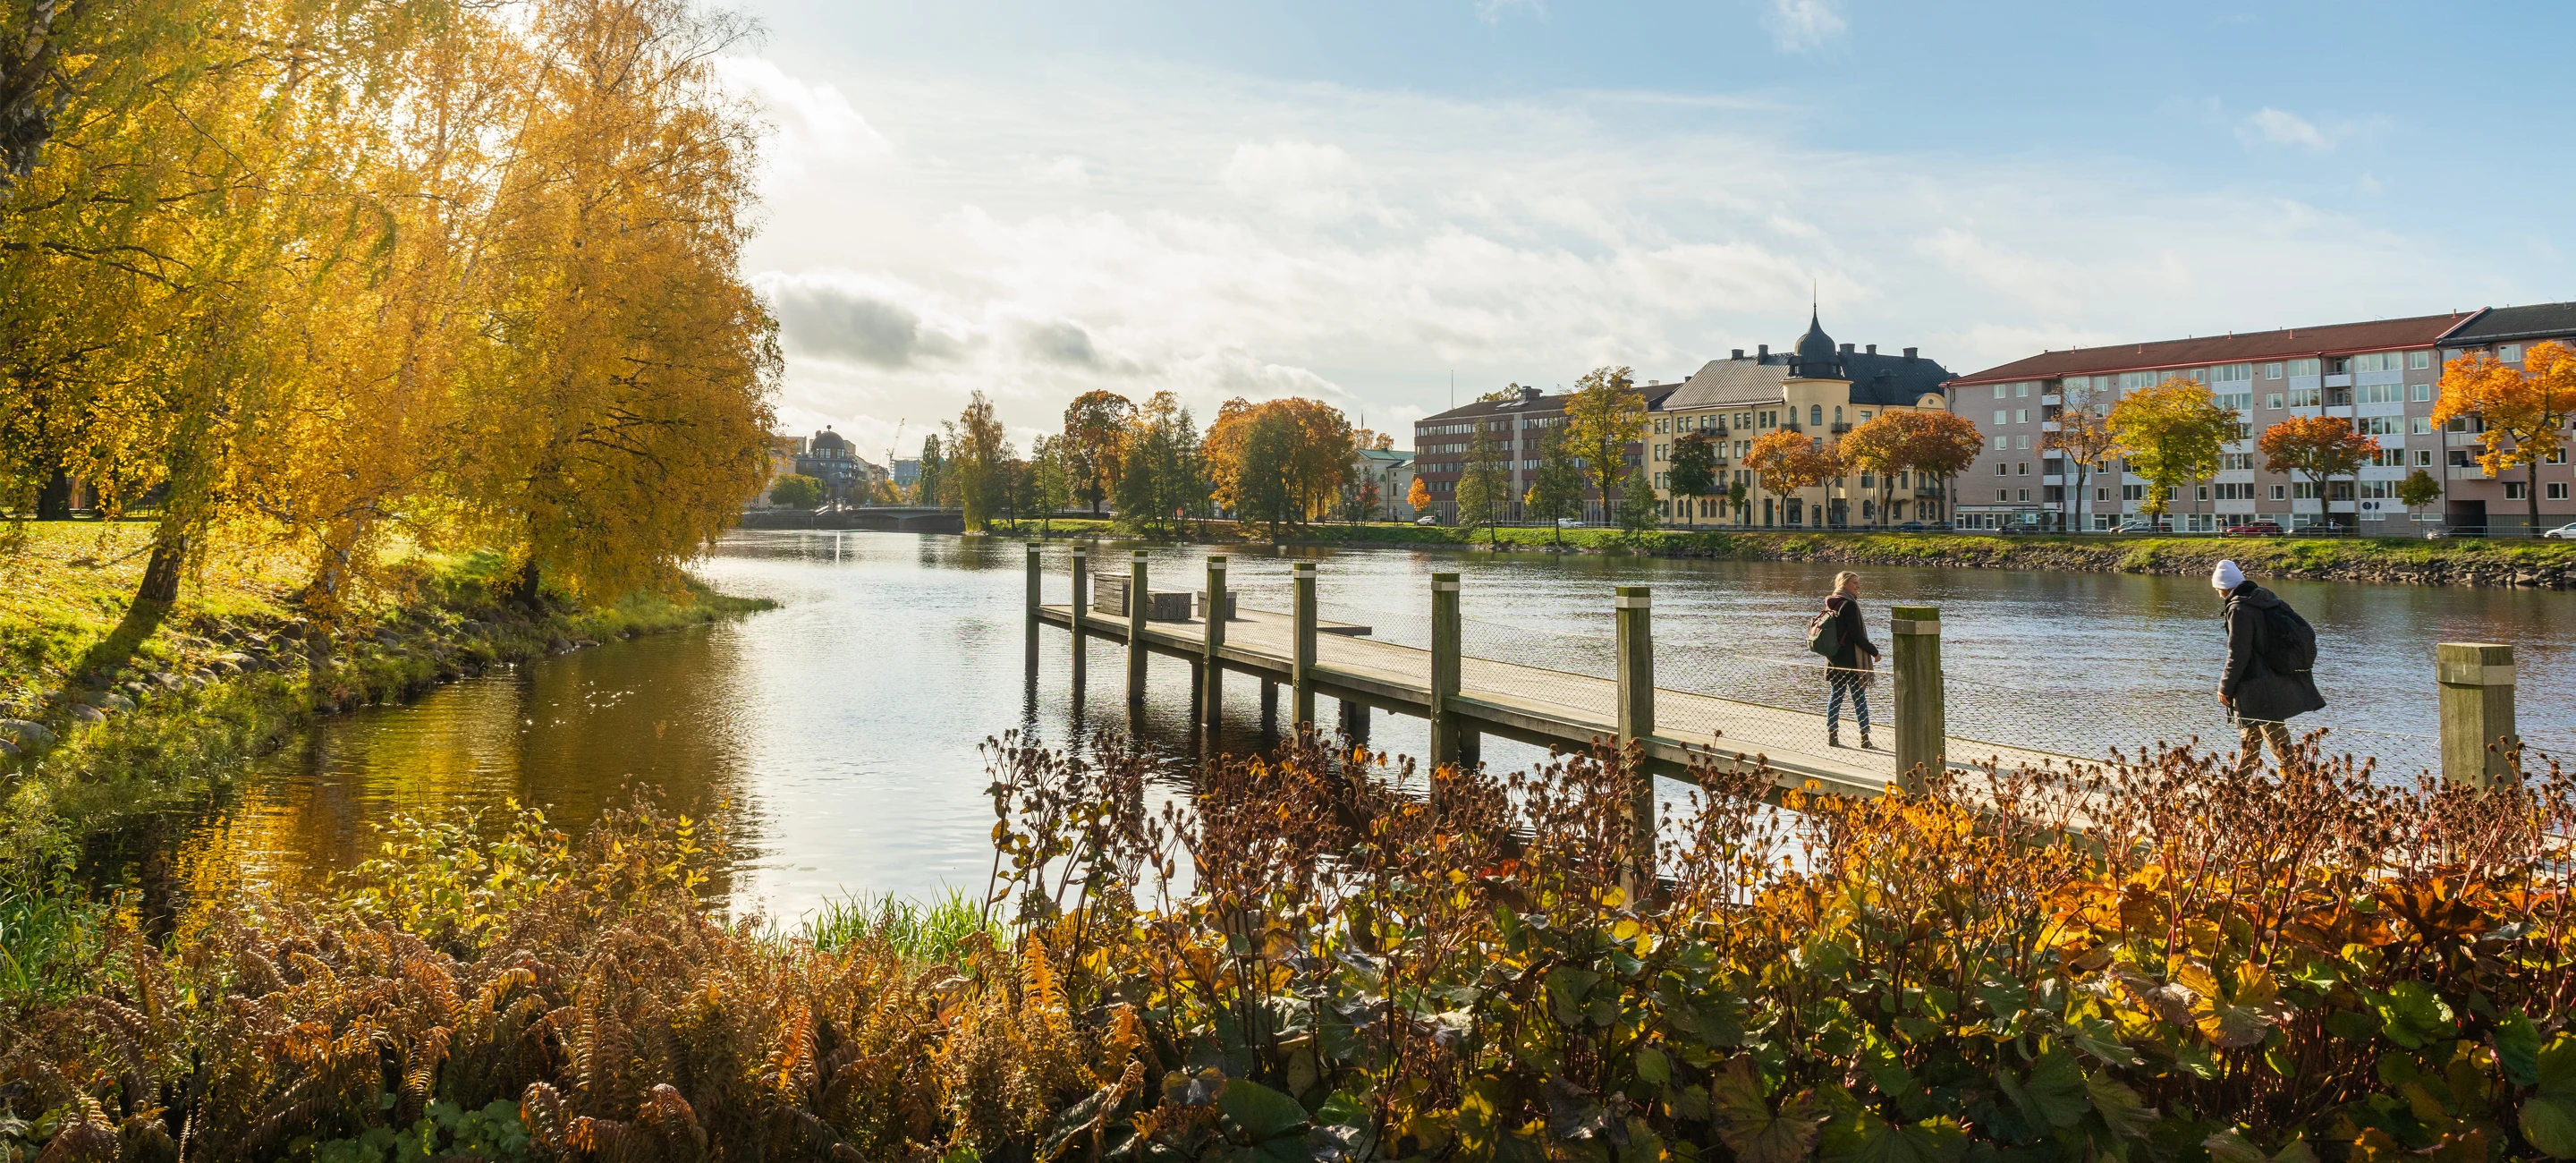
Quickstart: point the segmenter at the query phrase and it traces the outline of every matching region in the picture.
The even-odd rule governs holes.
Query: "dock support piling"
[[[1148,555],[1143,549],[1132,552],[1128,593],[1127,658],[1127,692],[1130,703],[1141,703],[1145,696],[1147,665],[1145,630],[1151,605],[1148,583]]]
[[[1939,608],[1928,606],[1896,606],[1891,609],[1893,638],[1893,729],[1897,786],[1917,794],[1946,767],[1946,706],[1940,647]]]
[[[1293,588],[1291,677],[1293,688],[1291,711],[1294,725],[1301,729],[1312,725],[1315,718],[1315,694],[1312,673],[1316,656],[1317,614],[1316,567],[1312,562],[1294,564],[1292,570]]]
[[[1026,546],[1026,616],[1032,624],[1038,619],[1041,602],[1041,545],[1036,542],[1028,542]]]
[[[1085,616],[1088,599],[1088,550],[1078,547],[1071,550],[1070,566],[1072,589],[1069,607],[1069,625],[1073,666],[1077,682],[1081,681],[1086,665]]]
[[[1340,729],[1354,745],[1365,747],[1368,743],[1370,735],[1370,708],[1363,703],[1345,699],[1339,701]]]
[[[1206,559],[1206,583],[1204,619],[1203,692],[1202,716],[1207,729],[1213,733],[1221,722],[1222,691],[1220,655],[1224,642],[1227,558],[1222,555],[1212,555]]]
[[[1434,573],[1432,577],[1429,688],[1429,729],[1431,761],[1434,767],[1458,763],[1460,721],[1450,702],[1461,690],[1462,629],[1459,573]]]
[[[1265,735],[1275,735],[1277,730],[1277,717],[1279,702],[1279,683],[1274,679],[1264,676],[1260,681],[1260,710],[1262,729]]]
[[[2508,644],[2446,643],[2437,644],[2437,672],[2443,781],[2454,786],[2484,786],[2494,779],[2513,775],[2509,753],[2520,748],[2514,706],[2516,678],[2512,647]]]
[[[1623,751],[1654,733],[1654,683],[1651,629],[1651,588],[1646,586],[1618,586],[1615,592],[1616,718],[1617,742]],[[1628,807],[1634,865],[1627,874],[1627,893],[1634,902],[1655,885],[1656,798],[1653,776],[1641,761],[1635,766]]]

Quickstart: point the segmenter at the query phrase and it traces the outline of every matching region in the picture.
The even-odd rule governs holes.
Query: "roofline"
[[[2092,375],[2136,371],[2166,371],[2197,367],[2210,367],[2233,363],[2256,363],[2280,361],[2289,358],[2318,357],[2376,351],[2439,347],[2442,339],[2434,339],[2396,344],[2378,343],[2332,348],[2300,349],[2249,359],[2203,359],[2160,364],[2124,364],[2092,369],[2028,374],[1962,376],[1945,382],[1946,386],[1981,386],[1985,384],[2060,379],[2067,375]]]
[[[2456,333],[2489,314],[2494,310],[2490,307],[2479,307],[2457,324],[2436,337],[2435,343],[2439,344],[2452,338]]]

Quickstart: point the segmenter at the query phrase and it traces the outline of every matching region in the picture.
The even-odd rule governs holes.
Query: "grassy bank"
[[[1966,533],[1812,533],[1707,531],[1677,528],[1631,533],[1619,530],[1506,527],[1476,530],[1380,523],[1374,524],[1317,524],[1282,531],[1290,544],[1400,548],[1487,548],[1495,545],[1507,552],[1564,551],[1716,559],[2183,575],[2204,574],[2219,560],[2233,558],[2256,577],[2563,588],[2576,582],[2576,542],[2523,539],[2468,539],[2049,536],[2007,536]],[[1270,543],[1267,526],[1210,521],[1206,541],[1218,544]],[[1057,520],[1050,527],[1054,536],[1117,535],[1113,522]]]
[[[276,743],[312,715],[409,697],[433,685],[501,665],[615,638],[693,625],[768,605],[712,593],[694,582],[677,594],[637,594],[605,607],[580,607],[554,599],[535,612],[498,601],[495,584],[507,563],[491,554],[411,554],[387,591],[370,597],[349,620],[327,629],[304,619],[294,599],[295,578],[273,560],[237,559],[209,563],[167,609],[129,604],[144,563],[147,529],[126,524],[30,524],[25,545],[0,557],[0,814],[0,869],[20,880],[79,833],[190,794]]]
[[[1515,775],[1442,772],[1424,799],[1309,747],[1222,765],[1167,811],[1146,805],[1146,759],[1113,753],[1099,765],[1007,743],[995,752],[997,875],[986,896],[909,914],[862,902],[797,935],[734,920],[703,900],[698,870],[724,858],[720,822],[627,810],[571,842],[529,814],[481,827],[412,823],[331,896],[211,911],[164,947],[111,932],[0,1016],[0,1158],[172,1159],[311,1159],[1258,1161],[1460,1160],[2315,1163],[2576,1158],[2576,931],[2557,836],[2576,826],[2576,789],[2558,777],[2474,791],[2393,790],[2310,754],[2276,779],[2173,750],[2079,786],[2024,772],[1870,801],[1802,798],[1771,812],[1760,767],[1697,772],[1707,811],[1662,835],[1667,888],[1641,895],[1620,886],[1643,852],[1624,820],[1637,772],[1609,754]]]

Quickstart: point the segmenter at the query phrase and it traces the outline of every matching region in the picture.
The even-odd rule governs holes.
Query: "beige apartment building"
[[[2204,384],[2243,419],[2213,478],[2171,492],[2167,500],[2170,527],[2203,533],[2262,518],[2295,529],[2334,523],[2369,535],[2405,535],[2434,524],[2523,533],[2528,521],[2524,488],[2541,488],[2544,527],[2576,517],[2568,465],[2558,462],[2492,480],[2475,464],[2478,436],[2465,421],[2438,432],[2430,422],[2444,361],[2468,351],[2485,351],[2513,363],[2532,342],[2576,335],[2576,304],[2551,304],[2046,352],[1955,379],[1948,386],[1953,409],[1980,424],[1988,450],[1958,482],[1954,521],[1962,527],[2071,527],[2102,532],[2143,518],[2149,485],[2116,458],[2097,464],[2081,481],[2062,456],[2042,447],[2070,407],[2104,415],[2123,393],[2176,376]],[[2291,416],[2340,416],[2378,440],[2383,452],[2353,480],[2315,482],[2268,470],[2255,442],[2264,429]],[[2412,513],[2396,498],[2396,484],[2421,467],[2446,487],[2443,502]]]
[[[1665,397],[1650,422],[1646,464],[1667,526],[1832,527],[1942,521],[1947,510],[1941,483],[1901,474],[1884,489],[1873,476],[1857,474],[1780,499],[1766,492],[1743,462],[1754,441],[1775,430],[1797,431],[1826,446],[1876,415],[1898,410],[1947,410],[1943,386],[1952,373],[1910,346],[1895,356],[1834,342],[1811,313],[1811,324],[1786,353],[1774,356],[1765,344],[1751,356],[1736,348],[1727,359],[1711,360]],[[1695,429],[1717,440],[1719,488],[1741,481],[1747,494],[1743,509],[1731,509],[1724,497],[1677,497],[1670,487],[1669,464],[1674,441]]]

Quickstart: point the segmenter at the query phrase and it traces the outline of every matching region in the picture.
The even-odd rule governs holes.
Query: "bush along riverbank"
[[[533,609],[500,600],[508,563],[493,554],[417,555],[396,572],[395,585],[334,626],[305,618],[283,582],[252,563],[210,569],[167,608],[131,605],[146,531],[129,526],[31,525],[28,540],[0,562],[0,813],[0,874],[24,885],[77,834],[190,794],[277,743],[311,716],[410,697],[441,682],[614,638],[699,624],[768,605],[717,595],[691,580],[677,594],[637,594],[606,606],[584,606],[550,593]]]
[[[1728,560],[1819,562],[1833,564],[2206,575],[2219,559],[2234,559],[2255,577],[2386,583],[2565,589],[2576,585],[2576,542],[2532,539],[2448,539],[2236,537],[2004,536],[1967,533],[1742,532],[1670,528],[1645,531],[1500,527],[1474,530],[1406,525],[1320,523],[1284,531],[1283,544],[1320,546],[1598,553]],[[1213,544],[1270,544],[1267,527],[1212,520],[1198,539]],[[1055,520],[1050,536],[1115,536],[1114,522]],[[1022,533],[1036,534],[1036,525],[1024,523]]]
[[[1144,755],[1084,760],[1003,740],[994,746],[995,878],[973,923],[833,922],[831,941],[780,934],[709,906],[696,870],[723,856],[715,826],[638,808],[569,843],[537,818],[407,825],[333,897],[215,909],[165,947],[114,932],[48,971],[49,991],[15,1003],[0,1054],[0,1159],[191,1159],[1048,1160],[1912,1161],[2303,1161],[2576,1158],[2576,918],[2558,838],[2576,826],[2576,790],[2560,772],[2479,789],[2392,788],[2309,750],[2277,778],[2176,749],[2084,777],[2013,772],[1867,801],[1787,795],[1779,814],[1760,764],[1696,771],[1704,810],[1642,847],[1625,820],[1638,771],[1611,752],[1520,774],[1434,772],[1428,796],[1397,791],[1383,767],[1301,742],[1272,757],[1217,763],[1192,798],[1149,809]],[[1640,892],[1641,861],[1667,878]]]

